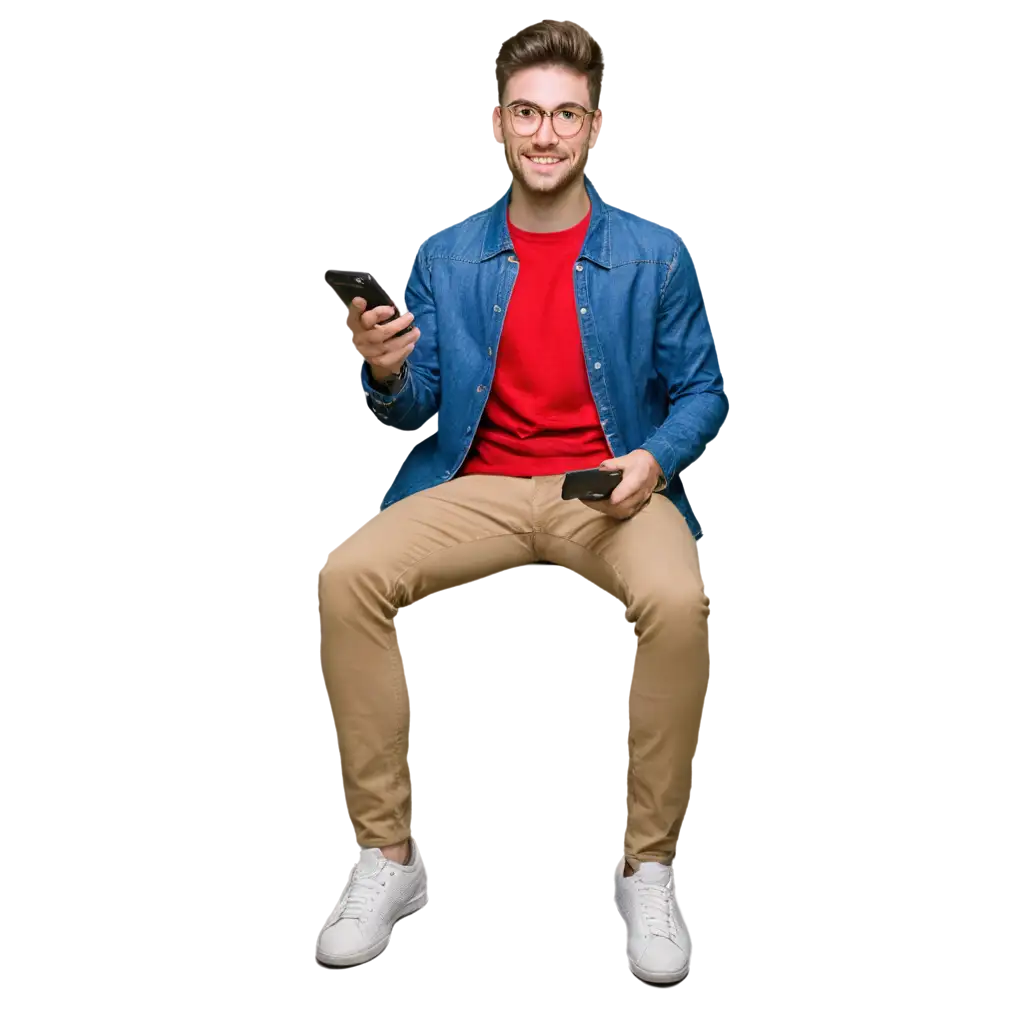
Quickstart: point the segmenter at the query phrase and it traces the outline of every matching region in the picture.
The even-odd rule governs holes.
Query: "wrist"
[[[393,393],[406,378],[406,365],[403,361],[397,370],[385,370],[367,363],[367,368],[370,372],[370,378],[376,387]]]
[[[399,366],[393,369],[387,369],[370,364],[370,373],[373,379],[378,382],[382,382],[396,379],[400,376],[405,365],[404,361]]]

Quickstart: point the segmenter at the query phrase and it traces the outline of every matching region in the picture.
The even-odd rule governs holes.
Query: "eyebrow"
[[[512,100],[506,105],[519,104],[526,104],[537,107],[541,106],[534,101],[527,99],[520,98],[518,99]],[[584,105],[576,101],[562,101],[555,109],[572,106],[578,107],[582,109],[586,109]]]

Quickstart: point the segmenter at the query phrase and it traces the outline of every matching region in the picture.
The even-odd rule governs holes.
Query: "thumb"
[[[608,469],[615,469],[620,468],[618,458],[613,458],[611,459],[605,459],[600,463],[599,468]]]

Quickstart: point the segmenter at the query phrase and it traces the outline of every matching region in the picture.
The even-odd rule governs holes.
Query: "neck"
[[[526,190],[518,179],[513,179],[509,205],[509,218],[514,226],[525,231],[550,232],[566,230],[578,223],[586,216],[591,204],[582,175],[566,189],[550,195]]]

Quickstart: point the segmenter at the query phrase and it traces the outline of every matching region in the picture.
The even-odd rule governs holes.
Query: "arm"
[[[726,417],[729,406],[701,293],[692,260],[682,240],[677,236],[677,245],[660,298],[655,330],[654,357],[657,372],[667,383],[669,407],[667,418],[641,446],[657,460],[667,482],[697,459],[717,433]]]
[[[405,430],[415,430],[428,420],[438,409],[440,400],[440,377],[434,304],[429,275],[429,268],[422,245],[417,254],[405,293],[406,307],[414,316],[413,325],[419,328],[421,334],[403,366],[404,378],[394,393],[385,393],[373,382],[369,364],[364,360],[361,370],[361,378],[367,404],[381,422]]]

